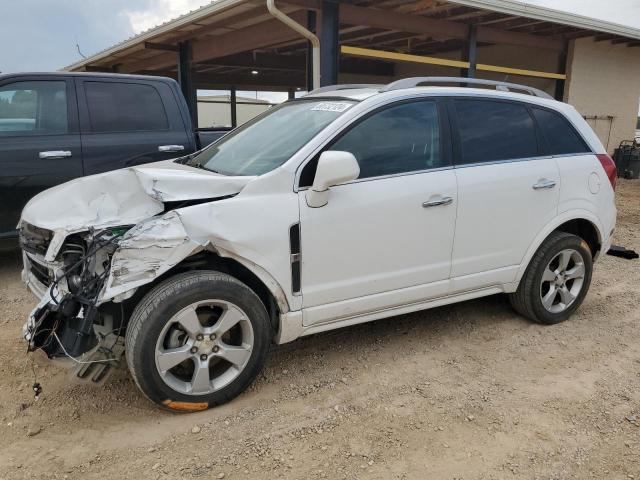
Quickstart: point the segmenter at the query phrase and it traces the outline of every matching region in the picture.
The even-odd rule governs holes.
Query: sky
[[[5,73],[25,71],[44,71],[57,70],[81,59],[82,55],[89,56],[145,30],[209,3],[209,0],[2,0],[0,22],[0,72]],[[534,4],[567,11],[640,28],[640,0],[520,0],[524,3]],[[271,96],[266,99],[275,100],[281,96]]]

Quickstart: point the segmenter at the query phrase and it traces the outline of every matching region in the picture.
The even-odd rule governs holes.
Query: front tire
[[[586,242],[578,236],[562,232],[553,232],[540,247],[531,260],[516,292],[509,295],[510,302],[518,313],[536,322],[544,324],[557,324],[569,318],[581,304],[588,291],[592,277],[593,263],[591,251]]]
[[[245,390],[260,372],[265,361],[271,337],[271,330],[268,315],[262,302],[248,286],[228,274],[212,271],[195,271],[179,274],[159,284],[146,295],[134,310],[127,330],[125,346],[129,369],[138,387],[149,399],[165,409],[177,411],[194,411],[203,410],[229,401]]]

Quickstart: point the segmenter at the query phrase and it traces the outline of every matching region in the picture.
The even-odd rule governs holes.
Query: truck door
[[[130,79],[112,78],[106,77],[76,78],[76,87],[79,93],[78,98],[84,165],[86,175],[178,157],[191,153],[194,149],[193,132],[187,130],[173,92],[168,82],[139,79],[134,77]]]
[[[35,75],[5,78],[0,83],[0,238],[16,236],[16,228],[22,209],[31,197],[45,189],[83,175],[82,158],[74,84],[71,77]]]

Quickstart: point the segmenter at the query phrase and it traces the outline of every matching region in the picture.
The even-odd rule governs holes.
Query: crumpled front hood
[[[103,173],[73,180],[40,193],[29,201],[23,210],[21,220],[36,226],[62,233],[70,233],[84,230],[89,227],[100,228],[119,225],[131,225],[164,211],[164,202],[212,199],[237,194],[255,177],[230,177],[176,163],[171,160],[160,162]]]

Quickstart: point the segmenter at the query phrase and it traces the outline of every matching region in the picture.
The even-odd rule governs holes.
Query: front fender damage
[[[134,295],[140,287],[151,283],[192,255],[207,249],[221,257],[233,258],[254,273],[272,293],[282,314],[290,311],[287,299],[281,286],[263,267],[249,260],[253,253],[244,241],[230,240],[223,234],[230,229],[223,220],[211,211],[216,209],[211,203],[171,211],[142,221],[124,232],[114,233],[114,229],[94,234],[96,238],[107,234],[107,240],[101,240],[106,246],[93,255],[83,257],[82,272],[92,271],[87,277],[75,276],[86,279],[80,290],[72,291],[69,286],[78,283],[67,270],[47,291],[39,305],[32,311],[23,332],[31,350],[42,349],[51,358],[69,357],[78,365],[77,372],[85,372],[83,365],[94,364],[97,357],[99,362],[118,361],[124,349],[122,337],[126,323],[123,302]],[[99,282],[90,290],[85,287],[95,281]]]
[[[281,312],[287,312],[289,307],[286,297],[280,284],[271,277],[264,268],[246,259],[242,244],[229,241],[213,231],[225,231],[209,216],[204,224],[199,214],[192,211],[188,215],[175,210],[141,223],[127,232],[119,242],[119,246],[111,259],[111,271],[99,302],[113,301],[118,302],[130,297],[134,294],[137,288],[151,282],[173,268],[187,258],[203,250],[208,250],[222,257],[232,258],[253,272],[267,287],[273,295]],[[201,213],[201,209],[196,210]]]
[[[110,300],[119,301],[132,295],[136,288],[152,281],[175,266],[187,257],[208,246],[209,242],[199,242],[189,236],[181,220],[178,212],[172,211],[160,217],[155,217],[139,224],[127,232],[120,241],[118,248],[114,253],[111,262],[111,268],[100,303]]]

